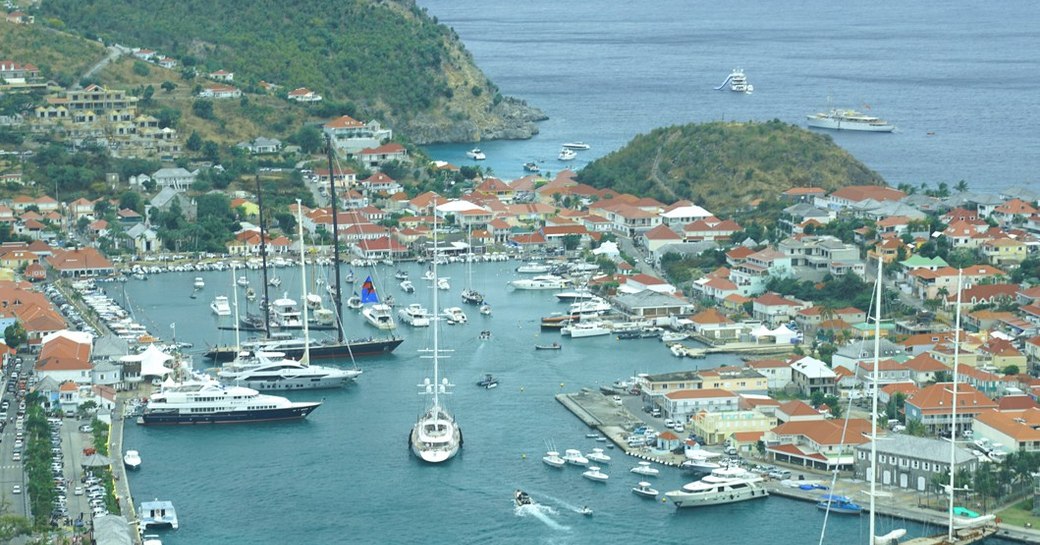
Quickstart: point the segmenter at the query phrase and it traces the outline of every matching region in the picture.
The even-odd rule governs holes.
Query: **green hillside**
[[[24,25],[0,24],[0,58],[17,62],[33,64],[40,68],[44,77],[66,86],[75,83],[88,68],[105,56],[105,50],[102,44],[57,31],[40,25]]]
[[[520,115],[521,121],[509,121],[503,108],[516,103],[502,98],[495,88],[475,66],[456,35],[409,0],[307,0],[289,3],[272,0],[235,1],[185,0],[164,3],[146,0],[49,0],[41,4],[42,18],[71,30],[126,46],[157,50],[205,72],[222,69],[235,73],[235,84],[248,91],[261,80],[280,85],[286,90],[305,86],[323,95],[328,103],[342,105],[341,111],[365,118],[378,118],[396,129],[415,133],[414,142],[497,137],[528,137],[538,130],[528,122],[537,117]],[[510,132],[510,128],[526,125],[526,131]]]
[[[593,162],[579,172],[578,179],[593,186],[653,197],[667,203],[684,197],[705,205],[711,210],[731,210],[760,196],[773,195],[795,186],[813,186],[832,189],[847,185],[885,184],[881,177],[833,143],[830,137],[777,121],[764,123],[742,123],[722,122],[666,127],[636,137],[623,148]]]

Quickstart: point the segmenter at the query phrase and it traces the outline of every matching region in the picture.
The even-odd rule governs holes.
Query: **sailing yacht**
[[[474,257],[470,236],[471,232],[467,231],[467,244],[469,247],[469,251],[466,257],[467,279],[467,285],[462,291],[461,296],[464,303],[476,305],[482,305],[484,301],[484,296],[473,287],[472,272],[472,264]]]
[[[438,290],[433,289],[432,321],[433,345],[432,350],[425,350],[429,355],[421,357],[433,359],[433,379],[426,378],[419,386],[421,394],[431,395],[432,403],[414,425],[410,435],[410,444],[412,452],[423,461],[430,463],[442,463],[454,457],[458,452],[462,444],[462,432],[454,417],[440,402],[440,394],[447,394],[452,386],[446,378],[441,379],[439,373],[439,362],[442,351],[439,346],[438,329]],[[436,279],[437,239],[434,235],[434,253],[433,274]],[[434,223],[434,231],[436,234],[436,217]]]

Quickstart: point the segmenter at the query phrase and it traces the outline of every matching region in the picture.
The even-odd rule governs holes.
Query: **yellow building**
[[[725,366],[711,369],[703,369],[697,372],[702,381],[701,388],[710,389],[720,389],[742,393],[756,393],[765,394],[769,391],[768,378],[756,370],[746,367]]]
[[[981,247],[981,252],[989,264],[995,265],[1018,264],[1025,260],[1027,256],[1027,250],[1026,246],[1023,242],[1009,238],[998,238],[984,242]]]
[[[775,416],[767,416],[756,410],[745,410],[743,411],[710,412],[702,411],[693,416],[690,420],[690,425],[695,433],[702,438],[706,444],[720,444],[735,433],[754,432],[765,432],[777,426],[777,420]]]

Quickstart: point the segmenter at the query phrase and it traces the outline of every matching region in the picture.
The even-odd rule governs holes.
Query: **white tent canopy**
[[[612,241],[606,241],[591,252],[595,255],[604,255],[608,257],[620,257],[620,251],[616,243]]]
[[[771,332],[772,335],[775,339],[776,344],[791,344],[793,339],[798,336],[798,333],[788,328],[786,324],[783,324]]]
[[[173,372],[172,370],[164,365],[165,362],[173,359],[173,357],[161,351],[153,345],[150,345],[144,352],[136,355],[131,355],[120,358],[120,361],[127,362],[133,362],[137,361],[141,362],[141,376],[156,376],[161,377]]]

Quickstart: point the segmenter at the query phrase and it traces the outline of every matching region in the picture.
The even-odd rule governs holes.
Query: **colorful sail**
[[[375,303],[379,303],[379,298],[376,292],[371,276],[368,276],[364,282],[361,289],[361,300],[362,304]]]

